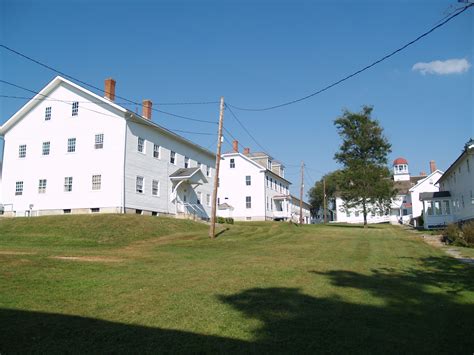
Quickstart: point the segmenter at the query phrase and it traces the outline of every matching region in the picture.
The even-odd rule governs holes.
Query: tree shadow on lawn
[[[323,226],[330,227],[348,228],[353,229],[383,229],[383,227],[377,226],[373,224],[367,225],[367,227],[363,227],[365,226],[362,224],[338,223],[340,224],[328,223]],[[383,223],[383,225],[388,225],[388,223]]]
[[[30,352],[63,353],[198,353],[259,353],[263,352],[290,353],[471,353],[474,349],[473,325],[474,313],[474,269],[460,266],[448,258],[429,258],[422,261],[424,268],[405,270],[374,270],[372,275],[339,270],[326,272],[309,271],[315,275],[315,284],[326,278],[337,288],[351,288],[380,302],[371,304],[362,297],[356,301],[343,300],[337,295],[330,297],[315,297],[304,294],[297,288],[251,288],[236,294],[216,296],[221,302],[241,312],[246,318],[259,320],[262,324],[254,333],[254,341],[248,341],[182,331],[123,324],[82,317],[4,309],[0,311],[0,353]],[[460,300],[469,293],[470,300]],[[209,321],[206,314],[202,314],[203,321]],[[219,319],[210,320],[219,323]]]

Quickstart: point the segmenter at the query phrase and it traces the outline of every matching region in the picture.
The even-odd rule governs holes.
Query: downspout
[[[122,191],[123,197],[122,195],[123,204],[121,209],[122,209],[121,213],[125,214],[126,212],[126,167],[127,147],[127,134],[128,122],[125,113],[125,120],[124,141],[124,150],[123,171],[123,177],[122,184],[123,188]]]

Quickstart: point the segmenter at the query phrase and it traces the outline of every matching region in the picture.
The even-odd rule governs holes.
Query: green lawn
[[[321,353],[437,353],[472,354],[474,350],[474,268],[460,263],[396,226],[373,226],[366,230],[357,226],[297,226],[284,223],[251,223],[228,226],[214,242],[207,238],[207,226],[189,221],[132,215],[96,215],[6,219],[0,220],[0,353],[155,353],[159,352],[204,353],[248,352]]]

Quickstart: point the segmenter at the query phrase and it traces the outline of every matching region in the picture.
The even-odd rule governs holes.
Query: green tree
[[[367,213],[372,212],[386,212],[389,208],[391,199],[394,195],[393,183],[390,177],[390,172],[387,167],[388,155],[391,151],[391,145],[383,134],[383,130],[378,121],[371,117],[373,107],[364,106],[361,112],[355,113],[345,110],[342,116],[336,119],[334,123],[342,140],[339,150],[335,155],[335,160],[344,166],[339,175],[339,191],[343,200],[345,208],[362,208],[365,227],[367,223]]]
[[[326,191],[326,195],[327,203],[334,198],[336,193],[338,189],[338,176],[340,173],[339,169],[325,175],[318,181],[315,184],[308,192],[310,204],[312,205],[312,210],[316,212],[321,211],[319,210],[325,207],[323,205],[324,201],[324,181],[325,179]]]

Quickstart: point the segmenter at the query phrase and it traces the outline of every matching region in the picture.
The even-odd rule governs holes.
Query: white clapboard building
[[[58,76],[0,127],[0,134],[4,140],[1,194],[4,216],[17,216],[108,212],[113,213],[164,214],[182,216],[187,215],[205,219],[209,218],[215,160],[215,154],[180,136],[152,121],[152,102],[144,99],[142,115],[137,114],[115,103],[115,82],[112,78],[105,81],[106,97],[102,97],[70,81]]]
[[[441,189],[437,192],[428,192],[420,194],[419,198],[423,204],[422,208],[424,213],[424,228],[429,229],[442,228],[451,223],[463,223],[474,219],[474,140],[471,139],[466,143],[462,152],[454,162],[449,167],[437,182]]]
[[[218,216],[225,217],[231,217],[237,220],[257,221],[272,220],[290,221],[299,222],[299,199],[291,195],[289,189],[291,182],[285,178],[285,169],[283,164],[275,160],[267,154],[262,152],[251,153],[248,147],[241,153],[238,148],[238,141],[233,141],[233,152],[223,153],[220,168],[218,196]],[[310,205],[303,201],[303,215],[304,223],[310,223]]]

